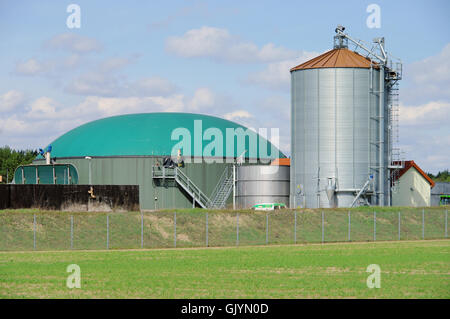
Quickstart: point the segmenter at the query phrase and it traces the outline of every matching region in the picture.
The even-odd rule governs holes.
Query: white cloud
[[[401,92],[401,99],[407,103],[426,103],[432,100],[450,99],[450,42],[442,50],[439,54],[427,58],[413,63],[404,67],[404,71],[403,78],[408,81],[411,80],[412,84],[408,87],[403,88]]]
[[[142,78],[133,82],[129,82],[125,77],[109,72],[105,72],[98,70],[82,74],[74,79],[65,87],[65,91],[74,94],[88,96],[119,97],[138,97],[161,96],[168,96],[175,93],[178,89],[173,83],[166,79],[157,76]]]
[[[428,126],[432,126],[447,125],[450,135],[450,126],[448,126],[450,122],[450,102],[446,101],[433,101],[422,105],[414,106],[408,106],[400,105],[399,112],[400,110],[399,117],[400,123],[403,125]]]
[[[31,103],[23,115],[13,114],[8,116],[0,117],[0,145],[9,145],[15,147],[41,147],[55,138],[80,125],[91,121],[109,116],[134,113],[157,112],[179,112],[186,111],[186,98],[182,95],[174,95],[167,97],[158,96],[148,97],[130,97],[110,98],[94,96],[88,96],[81,102],[77,104],[69,106],[63,106],[51,98],[45,97],[38,98]]]
[[[450,160],[450,126],[447,124],[450,123],[450,103],[446,101],[433,101],[421,105],[407,106],[401,105],[399,117],[400,125],[400,148],[404,153],[404,159],[414,159],[425,171],[436,173],[440,170],[449,168]]]
[[[97,52],[101,50],[102,46],[99,41],[93,38],[88,37],[79,35],[74,33],[63,33],[53,37],[45,43],[45,47],[52,49],[59,49],[77,53],[82,53]]]
[[[114,115],[134,113],[159,112],[172,112],[183,111],[185,104],[183,95],[173,95],[168,97],[157,96],[149,97],[115,97],[111,98],[94,96],[89,96],[81,103],[73,108],[72,112],[77,116],[80,117],[90,114],[99,118]]]
[[[6,112],[14,110],[24,102],[24,95],[22,92],[15,90],[11,90],[1,95],[0,96],[0,112]]]
[[[42,58],[32,58],[16,63],[14,72],[20,75],[33,76],[37,75],[44,76],[56,76],[60,77],[68,74],[67,70],[73,70],[87,61],[83,60],[84,53],[100,51],[101,47],[100,43],[95,39],[71,33],[65,33],[53,37],[44,43],[44,47],[52,49],[61,49],[65,51],[71,52],[70,55],[64,57]],[[119,68],[133,60],[130,58],[109,58],[104,61],[101,67],[106,71]]]
[[[295,57],[299,53],[294,51],[293,51],[280,47],[275,47],[274,43],[269,43],[265,45],[264,45],[258,53],[260,60],[265,62],[272,61],[276,61],[290,59]]]
[[[194,93],[194,95],[189,104],[191,110],[194,111],[198,111],[205,108],[211,108],[215,105],[216,99],[215,95],[210,89],[206,88],[198,88]]]
[[[134,94],[138,96],[147,96],[160,95],[164,96],[172,94],[177,91],[177,87],[173,83],[166,79],[156,76],[152,77],[148,77],[140,79],[128,85],[129,94]]]
[[[81,62],[81,58],[79,54],[72,54],[64,59],[63,58],[62,65],[65,67],[69,68],[73,68],[79,66]]]
[[[224,116],[225,119],[229,120],[244,119],[248,119],[253,117],[254,116],[247,111],[243,110],[238,110],[228,113],[227,112]]]
[[[88,95],[111,96],[115,96],[120,94],[120,92],[123,88],[123,86],[118,78],[106,72],[93,71],[93,72],[84,73],[71,81],[65,88],[66,92],[79,95]]]
[[[182,36],[175,36],[169,37],[166,41],[166,50],[179,56],[188,58],[199,57],[209,57],[216,60],[234,63],[252,63],[269,62],[292,58],[296,56],[298,52],[282,47],[277,47],[271,43],[264,45],[261,49],[255,44],[251,42],[243,40],[236,36],[229,33],[227,29],[223,29],[212,27],[204,26],[199,29],[193,29],[188,31]]]
[[[95,102],[94,105],[101,113],[108,116],[128,113],[151,112],[164,110],[168,111],[170,110],[177,111],[181,105],[179,97],[166,98],[156,97],[147,97],[143,98],[133,97],[129,98],[98,98],[94,100],[92,98],[90,102]]]
[[[450,43],[444,47],[440,53],[435,56],[429,57],[421,61],[410,64],[410,68],[409,75],[416,84],[427,84],[433,82],[441,82],[450,80]]]
[[[400,125],[400,148],[404,153],[404,159],[414,159],[426,172],[431,172],[436,173],[441,170],[448,169],[450,164],[450,127],[448,123],[450,123],[450,101],[432,101],[421,105],[400,105],[399,123]]]
[[[450,138],[449,129],[444,126],[439,126],[419,129],[415,124],[410,126],[400,126],[400,148],[404,153],[403,158],[408,160],[411,159],[418,163],[419,166],[425,171],[435,173],[450,168]]]
[[[26,114],[27,117],[34,119],[51,119],[59,116],[57,115],[56,104],[54,100],[48,97],[41,97],[32,102],[29,110]]]
[[[169,37],[166,42],[166,47],[168,51],[184,57],[195,57],[210,56],[218,53],[223,47],[225,43],[229,41],[231,37],[227,30],[209,27],[203,27],[200,29],[193,29],[188,31],[181,37]]]
[[[68,56],[63,58],[43,59],[31,58],[27,60],[16,63],[14,72],[19,75],[28,76],[60,76],[65,74],[68,70],[72,70],[76,68],[82,64],[82,58],[77,54],[72,54]]]
[[[131,57],[114,57],[105,59],[102,63],[101,62],[98,69],[103,72],[110,72],[118,70],[123,68],[133,63],[137,60],[138,57],[139,56],[135,55]]]
[[[450,89],[450,42],[438,54],[404,66],[403,78],[407,86],[401,83],[400,92],[400,112],[399,116],[400,130],[400,147],[404,154],[404,159],[413,159],[427,172],[435,173],[449,168],[450,150]]]
[[[15,68],[15,72],[24,75],[36,75],[41,73],[45,70],[45,66],[40,62],[37,59],[31,58],[27,60],[26,61],[17,63]]]
[[[120,71],[136,61],[139,56],[134,55],[130,57],[120,57],[108,58],[98,63],[87,71],[76,76],[65,86],[65,91],[72,94],[87,96],[120,97],[132,97],[167,96],[176,92],[178,88],[171,82],[164,78],[156,76],[146,77],[133,81],[129,81],[125,75]]]
[[[208,3],[199,2],[196,2],[188,4],[190,5],[181,8],[175,11],[171,11],[172,14],[160,20],[151,22],[149,25],[149,29],[152,31],[156,31],[167,27],[177,21],[191,15],[201,15],[203,16],[208,15]]]
[[[17,119],[17,116],[14,115],[8,118],[1,118],[0,120],[0,124],[2,128],[2,134],[6,133],[7,132],[14,132],[14,134],[27,133],[31,133],[29,129],[29,125],[22,119]]]
[[[285,60],[268,64],[264,70],[254,73],[249,74],[246,80],[247,83],[275,90],[280,90],[289,91],[290,87],[290,69],[318,55],[317,53],[313,52],[300,52],[297,58],[293,59]]]

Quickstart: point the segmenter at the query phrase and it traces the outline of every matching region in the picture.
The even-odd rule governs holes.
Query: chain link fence
[[[411,209],[399,211],[328,211],[289,211],[267,212],[140,212],[114,213],[82,213],[48,212],[33,213],[0,211],[0,251],[42,250],[81,250],[198,247],[239,246],[277,244],[378,241],[403,240],[438,239],[447,238],[448,213],[446,209]]]

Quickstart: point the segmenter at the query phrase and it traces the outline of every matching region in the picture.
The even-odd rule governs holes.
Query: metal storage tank
[[[387,88],[384,79],[384,68],[367,58],[350,50],[342,42],[335,45],[334,49],[291,69],[291,206],[312,208],[325,207],[350,207],[359,191],[368,183],[364,198],[372,205],[386,205],[389,194],[388,167],[388,134],[389,114],[386,105]]]
[[[240,208],[249,208],[255,204],[264,203],[283,203],[289,206],[290,170],[290,166],[260,165],[237,166],[236,204]]]

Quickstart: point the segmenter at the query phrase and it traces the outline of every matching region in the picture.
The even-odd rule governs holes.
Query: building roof
[[[355,52],[345,48],[331,50],[320,55],[291,69],[290,71],[302,70],[304,69],[327,68],[370,68],[372,63],[373,67],[377,68],[377,63],[373,62],[369,59]]]
[[[400,169],[400,171],[398,177],[399,178],[406,173],[409,169],[413,167],[414,168],[430,183],[432,189],[435,185],[435,183],[416,163],[412,160],[408,161],[404,161],[404,168]],[[400,164],[400,162],[394,162],[395,166],[396,165]]]
[[[185,132],[190,135],[191,153],[184,149],[182,155],[189,156],[202,156],[205,147],[214,141],[217,134],[213,131],[223,134],[223,152],[213,149],[206,152],[205,156],[209,155],[223,157],[237,157],[243,153],[242,149],[237,150],[238,142],[235,136],[234,150],[230,145],[227,153],[226,132],[228,128],[235,129],[240,128],[258,141],[258,134],[251,130],[246,131],[245,127],[234,122],[216,117],[199,114],[185,113],[174,113],[163,112],[159,113],[152,113],[130,114],[110,117],[97,120],[81,125],[59,137],[51,143],[52,147],[51,158],[80,157],[89,157],[140,156],[170,156],[174,147],[183,140]],[[194,124],[195,120],[201,120],[196,124],[201,123],[201,134],[202,138],[207,128],[214,128],[219,130],[209,130],[213,133],[210,140],[203,138],[202,147],[195,147],[194,138]],[[267,143],[267,153],[262,148],[261,158],[272,158],[285,157],[284,153],[272,154],[271,150],[272,144],[259,135],[260,140]],[[256,150],[249,147],[249,138],[246,138],[245,147],[245,158],[258,158],[260,142]],[[35,159],[43,159],[40,155]],[[278,151],[277,147],[273,146],[274,150]]]
[[[280,166],[290,166],[290,158],[278,158],[274,160],[271,163],[271,165]]]
[[[450,182],[436,182],[431,192],[432,195],[450,195]]]

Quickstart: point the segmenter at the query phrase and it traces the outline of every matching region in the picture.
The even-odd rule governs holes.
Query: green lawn
[[[450,241],[446,240],[363,243],[295,245],[194,249],[82,251],[25,252],[0,252],[0,297],[5,298],[446,298],[450,298]],[[67,289],[66,284],[66,267],[70,264],[78,264],[81,268],[81,289]],[[366,285],[367,276],[366,269],[369,264],[378,264],[381,268],[381,289],[369,289]]]

